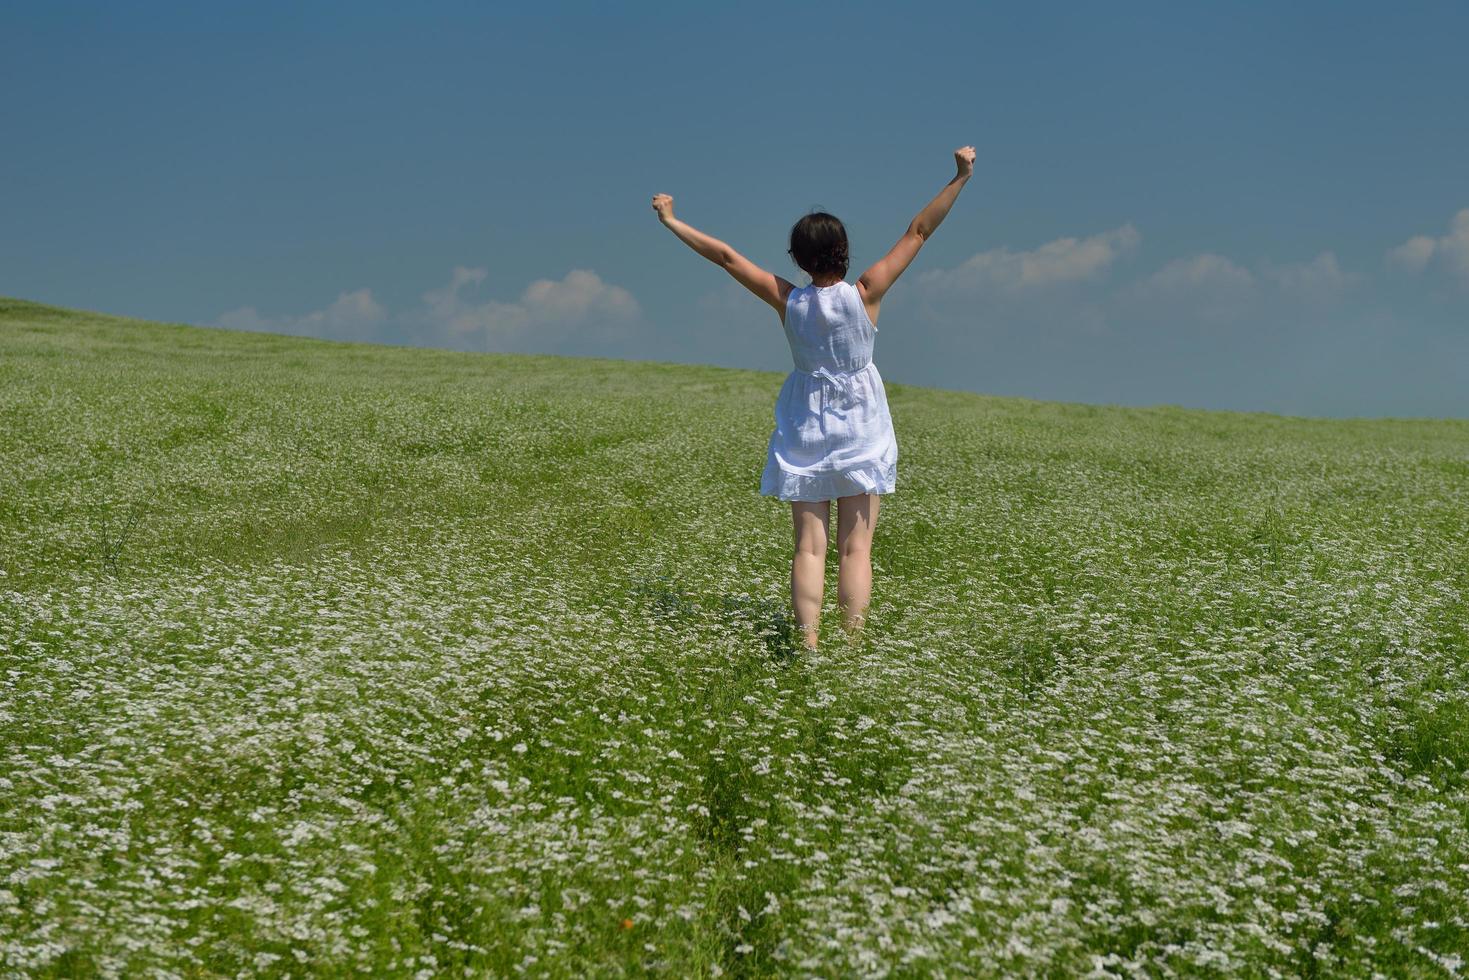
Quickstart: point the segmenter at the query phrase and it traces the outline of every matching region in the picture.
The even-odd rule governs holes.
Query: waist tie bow
[[[848,399],[853,398],[855,394],[853,383],[854,377],[866,368],[848,372],[831,372],[823,366],[811,371],[805,371],[805,373],[827,379],[843,392]]]

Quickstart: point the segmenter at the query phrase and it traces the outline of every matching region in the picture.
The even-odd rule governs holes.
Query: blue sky
[[[954,148],[977,146],[976,172],[948,218],[884,302],[875,359],[889,381],[1047,399],[1125,405],[1167,404],[1300,415],[1469,417],[1469,64],[1469,4],[760,4],[83,5],[63,3],[1,5],[0,294],[161,320],[460,349],[591,355],[786,370],[790,357],[775,313],[659,225],[649,203],[654,192],[673,194],[678,216],[800,285],[808,281],[784,254],[790,224],[815,206],[836,213],[849,227],[855,280],[952,176]]]

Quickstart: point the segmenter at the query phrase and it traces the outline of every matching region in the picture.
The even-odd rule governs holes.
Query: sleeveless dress
[[[872,357],[876,328],[869,318],[856,285],[841,281],[825,287],[813,285],[792,289],[787,301],[784,328],[795,365],[779,392],[774,410],[775,427],[769,440],[766,466],[762,475],[761,494],[785,501],[823,501],[856,494],[886,494],[895,490],[898,449],[883,382]]]

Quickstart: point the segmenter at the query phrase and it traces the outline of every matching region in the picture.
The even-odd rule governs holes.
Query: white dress
[[[877,328],[869,319],[856,285],[842,281],[823,287],[812,285],[793,289],[788,297],[784,325],[795,366],[781,388],[774,408],[775,427],[769,441],[767,462],[761,480],[761,494],[787,501],[823,501],[856,494],[886,494],[895,490],[898,449],[883,382],[871,357]]]

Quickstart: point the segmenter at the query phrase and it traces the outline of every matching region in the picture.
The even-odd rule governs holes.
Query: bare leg
[[[875,494],[864,494],[838,498],[838,540],[840,559],[838,599],[843,613],[843,623],[849,634],[861,629],[865,623],[866,611],[870,602],[872,574],[870,560],[871,543],[879,508],[879,496]]]
[[[806,646],[813,650],[817,648],[819,620],[824,592],[824,573],[830,511],[830,501],[815,502],[792,501],[792,511],[795,547],[792,563],[791,582],[792,607]]]

